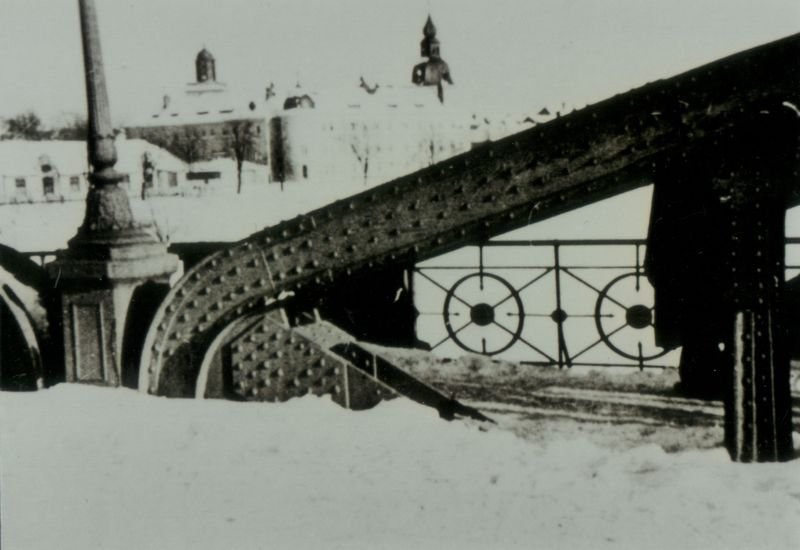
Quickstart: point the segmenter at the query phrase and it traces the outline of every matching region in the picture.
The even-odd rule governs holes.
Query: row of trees
[[[46,127],[36,113],[28,111],[3,120],[0,126],[0,139],[7,140],[11,139],[30,140],[86,140],[88,133],[88,125],[85,118],[78,116],[73,116],[64,123],[50,128]]]

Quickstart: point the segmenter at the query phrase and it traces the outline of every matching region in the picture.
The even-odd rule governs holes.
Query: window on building
[[[78,176],[70,176],[69,183],[71,192],[79,192],[80,190],[80,177]]]
[[[26,187],[26,182],[25,178],[15,178],[15,188],[18,190],[24,190]]]
[[[307,165],[303,165],[302,168],[302,174],[304,179],[307,179],[308,177],[308,167]]]
[[[43,191],[45,195],[50,195],[55,193],[55,181],[53,177],[47,176],[43,178]]]
[[[178,183],[177,174],[176,172],[169,171],[171,172],[167,172],[167,176],[168,182],[169,187],[177,187]]]

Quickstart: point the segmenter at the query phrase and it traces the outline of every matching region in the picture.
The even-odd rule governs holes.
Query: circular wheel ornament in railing
[[[454,283],[447,292],[443,307],[444,322],[448,335],[458,346],[467,351],[485,355],[494,355],[507,350],[520,339],[524,323],[524,308],[519,294],[511,284],[500,276],[485,272],[468,274]]]
[[[654,321],[654,308],[652,304],[652,288],[642,273],[630,272],[619,276],[610,281],[599,293],[595,306],[595,321],[599,336],[604,343],[618,355],[641,363],[661,357],[668,351],[655,346],[652,342],[652,329]],[[604,320],[624,317],[624,323],[617,322],[615,327],[610,329],[604,324]],[[614,337],[625,334],[625,340]]]

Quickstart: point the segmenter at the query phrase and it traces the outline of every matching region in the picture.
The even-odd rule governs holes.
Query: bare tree
[[[80,115],[74,115],[64,124],[53,129],[50,133],[50,139],[59,140],[69,140],[86,141],[88,138],[88,123],[85,117]]]
[[[203,159],[206,153],[206,145],[204,139],[199,133],[187,130],[183,132],[178,132],[173,134],[167,149],[190,165],[198,161]]]
[[[237,194],[241,194],[242,182],[242,170],[244,161],[249,160],[253,157],[257,150],[257,146],[256,135],[254,131],[254,123],[247,121],[235,121],[227,123],[223,134],[226,138],[225,143],[227,150],[236,163],[237,173]]]
[[[20,114],[5,120],[5,130],[2,135],[2,139],[11,139],[40,140],[47,137],[47,133],[43,130],[41,119],[33,111]]]

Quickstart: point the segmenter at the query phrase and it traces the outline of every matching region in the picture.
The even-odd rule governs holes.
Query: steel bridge
[[[335,327],[315,321],[315,308],[329,295],[379,271],[406,268],[454,250],[650,183],[656,184],[647,258],[640,260],[655,289],[655,316],[649,307],[626,308],[627,326],[654,326],[659,344],[711,362],[705,374],[727,393],[726,432],[728,450],[735,460],[780,460],[792,455],[790,411],[788,339],[783,318],[784,210],[798,202],[798,107],[800,100],[800,35],[794,35],[628,92],[268,228],[207,257],[189,269],[160,302],[141,341],[127,347],[136,351],[115,380],[135,379],[140,390],[168,397],[210,396],[273,401],[307,393],[331,393],[341,404],[362,409],[393,392],[403,393],[438,407],[442,415],[479,414],[437,393],[358,345]],[[488,324],[493,308],[470,308],[473,322]],[[556,363],[563,364],[573,357],[560,342]],[[696,284],[697,268],[710,270],[707,284]],[[713,313],[700,324],[692,314],[698,307]],[[557,326],[564,312],[559,306],[553,310]],[[559,264],[554,273],[569,276]],[[635,277],[642,277],[638,256]],[[66,257],[54,263],[63,269]]]

